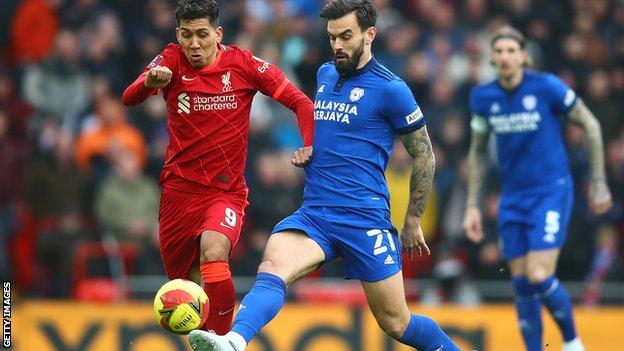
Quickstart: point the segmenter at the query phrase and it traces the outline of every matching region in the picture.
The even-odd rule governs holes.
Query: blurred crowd
[[[0,276],[11,278],[25,295],[44,297],[67,297],[81,293],[81,282],[94,275],[105,275],[120,269],[130,275],[163,275],[158,248],[157,221],[159,190],[157,180],[167,142],[166,107],[161,97],[153,97],[137,108],[125,108],[120,101],[120,93],[169,42],[175,41],[174,0],[0,0],[0,233]],[[584,303],[598,304],[602,281],[623,281],[624,190],[624,2],[617,0],[376,0],[379,34],[372,47],[377,59],[407,82],[426,115],[437,161],[435,184],[423,224],[433,255],[405,264],[407,278],[429,277],[440,284],[420,296],[429,301],[479,299],[471,281],[508,278],[497,244],[498,175],[493,156],[484,205],[486,241],[478,246],[467,242],[461,229],[466,193],[466,157],[469,141],[467,97],[474,84],[494,77],[488,55],[490,34],[504,24],[514,25],[527,35],[534,68],[554,72],[577,91],[600,120],[604,134],[609,181],[615,202],[614,210],[599,219],[590,215],[587,204],[588,162],[581,129],[569,125],[565,131],[577,194],[567,242],[560,261],[560,278],[585,281]],[[301,143],[293,114],[265,96],[257,95],[252,110],[247,179],[252,192],[241,241],[231,257],[235,275],[254,275],[271,228],[300,205],[305,174],[289,164],[290,154]],[[331,59],[329,43],[319,12],[324,2],[305,0],[221,0],[221,21],[225,34],[224,41],[252,50],[257,56],[279,65],[287,75],[313,99],[317,66]],[[408,197],[410,157],[398,142],[388,169],[393,222],[400,229]],[[341,276],[339,264],[325,266],[316,276]],[[123,267],[102,263],[119,256]]]

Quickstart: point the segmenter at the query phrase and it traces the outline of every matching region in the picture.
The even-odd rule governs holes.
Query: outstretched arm
[[[483,238],[482,222],[481,213],[479,207],[479,201],[482,195],[483,186],[487,169],[487,143],[489,135],[489,130],[485,125],[485,121],[480,116],[474,116],[471,125],[472,129],[470,149],[468,155],[468,191],[466,209],[463,226],[467,236],[473,242],[480,242]]]
[[[589,156],[591,173],[590,194],[590,205],[593,212],[597,215],[603,214],[611,207],[612,203],[611,194],[606,180],[604,154],[602,136],[600,124],[597,119],[580,98],[577,98],[577,101],[568,113],[567,117],[569,121],[582,127],[585,133],[585,142]]]
[[[313,142],[314,134],[313,105],[309,98],[299,89],[289,81],[285,80],[277,91],[272,97],[291,110],[296,114],[298,125],[304,144],[304,146],[295,151],[291,163],[296,166],[301,167],[309,163],[311,160],[313,150],[312,146]]]
[[[413,159],[412,170],[410,180],[410,199],[404,225],[401,235],[402,244],[407,251],[410,260],[413,256],[415,249],[418,249],[419,255],[422,255],[423,249],[426,254],[430,254],[430,250],[426,244],[424,238],[420,225],[420,221],[430,194],[435,170],[435,160],[430,139],[425,126],[414,131],[399,136],[403,143],[406,149]]]

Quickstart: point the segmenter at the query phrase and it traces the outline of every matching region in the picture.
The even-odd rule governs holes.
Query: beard
[[[364,39],[362,39],[359,46],[355,49],[352,55],[348,55],[342,51],[336,52],[334,56],[334,61],[336,69],[340,74],[349,74],[355,71],[360,62],[362,56],[364,51]],[[338,56],[342,57],[346,56],[346,60],[341,62],[337,61]]]

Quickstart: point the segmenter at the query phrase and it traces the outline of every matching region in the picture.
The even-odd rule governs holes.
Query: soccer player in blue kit
[[[558,325],[564,340],[563,351],[584,351],[583,346],[575,330],[570,296],[554,274],[561,247],[564,243],[573,200],[573,186],[564,143],[562,130],[565,122],[577,124],[584,129],[591,168],[590,207],[597,216],[610,209],[612,202],[605,175],[602,137],[599,123],[580,98],[556,76],[527,69],[528,59],[523,35],[512,27],[502,27],[491,39],[491,61],[498,73],[497,79],[474,88],[470,97],[472,138],[468,159],[469,171],[467,206],[463,225],[469,239],[479,243],[483,237],[479,201],[487,167],[487,141],[491,131],[495,135],[497,155],[502,181],[498,228],[503,258],[508,262],[512,275],[516,309],[525,346],[528,351],[543,351],[541,305],[545,305]]]
[[[261,328],[274,318],[284,303],[286,287],[314,270],[325,262],[341,257],[344,261],[346,278],[360,280],[370,307],[380,327],[394,339],[423,351],[454,351],[459,349],[434,321],[427,317],[410,313],[405,298],[402,272],[401,249],[406,249],[410,258],[415,254],[430,254],[419,223],[428,198],[434,173],[435,163],[424,117],[411,92],[404,82],[372,58],[371,45],[376,35],[376,11],[369,0],[335,0],[321,10],[321,17],[327,19],[327,31],[334,54],[334,61],[321,66],[318,70],[314,117],[316,121],[312,160],[305,168],[307,173],[303,204],[297,211],[276,225],[268,242],[255,284],[242,301],[231,331],[224,336],[202,331],[193,331],[189,336],[190,345],[197,351],[242,351]],[[390,221],[388,193],[384,173],[394,141],[397,134],[414,160],[410,186],[410,203],[400,238]]]

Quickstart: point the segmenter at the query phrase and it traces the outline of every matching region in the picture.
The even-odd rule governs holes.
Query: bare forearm
[[[402,135],[401,138],[408,152],[413,157],[413,165],[410,180],[410,199],[408,207],[407,215],[420,218],[424,212],[425,207],[429,197],[433,181],[435,170],[435,160],[430,140],[425,127],[406,135]]]
[[[487,166],[486,155],[471,149],[468,156],[468,184],[467,207],[478,207],[479,201],[481,197]]]
[[[481,196],[487,169],[487,135],[473,133],[471,144],[468,156],[468,182],[467,186],[468,190],[467,199],[467,207],[478,207]]]
[[[605,168],[604,151],[602,135],[600,124],[594,115],[587,107],[582,100],[579,99],[568,115],[570,121],[581,126],[584,130],[585,134],[585,142],[590,163],[591,177],[593,181],[605,179]]]

